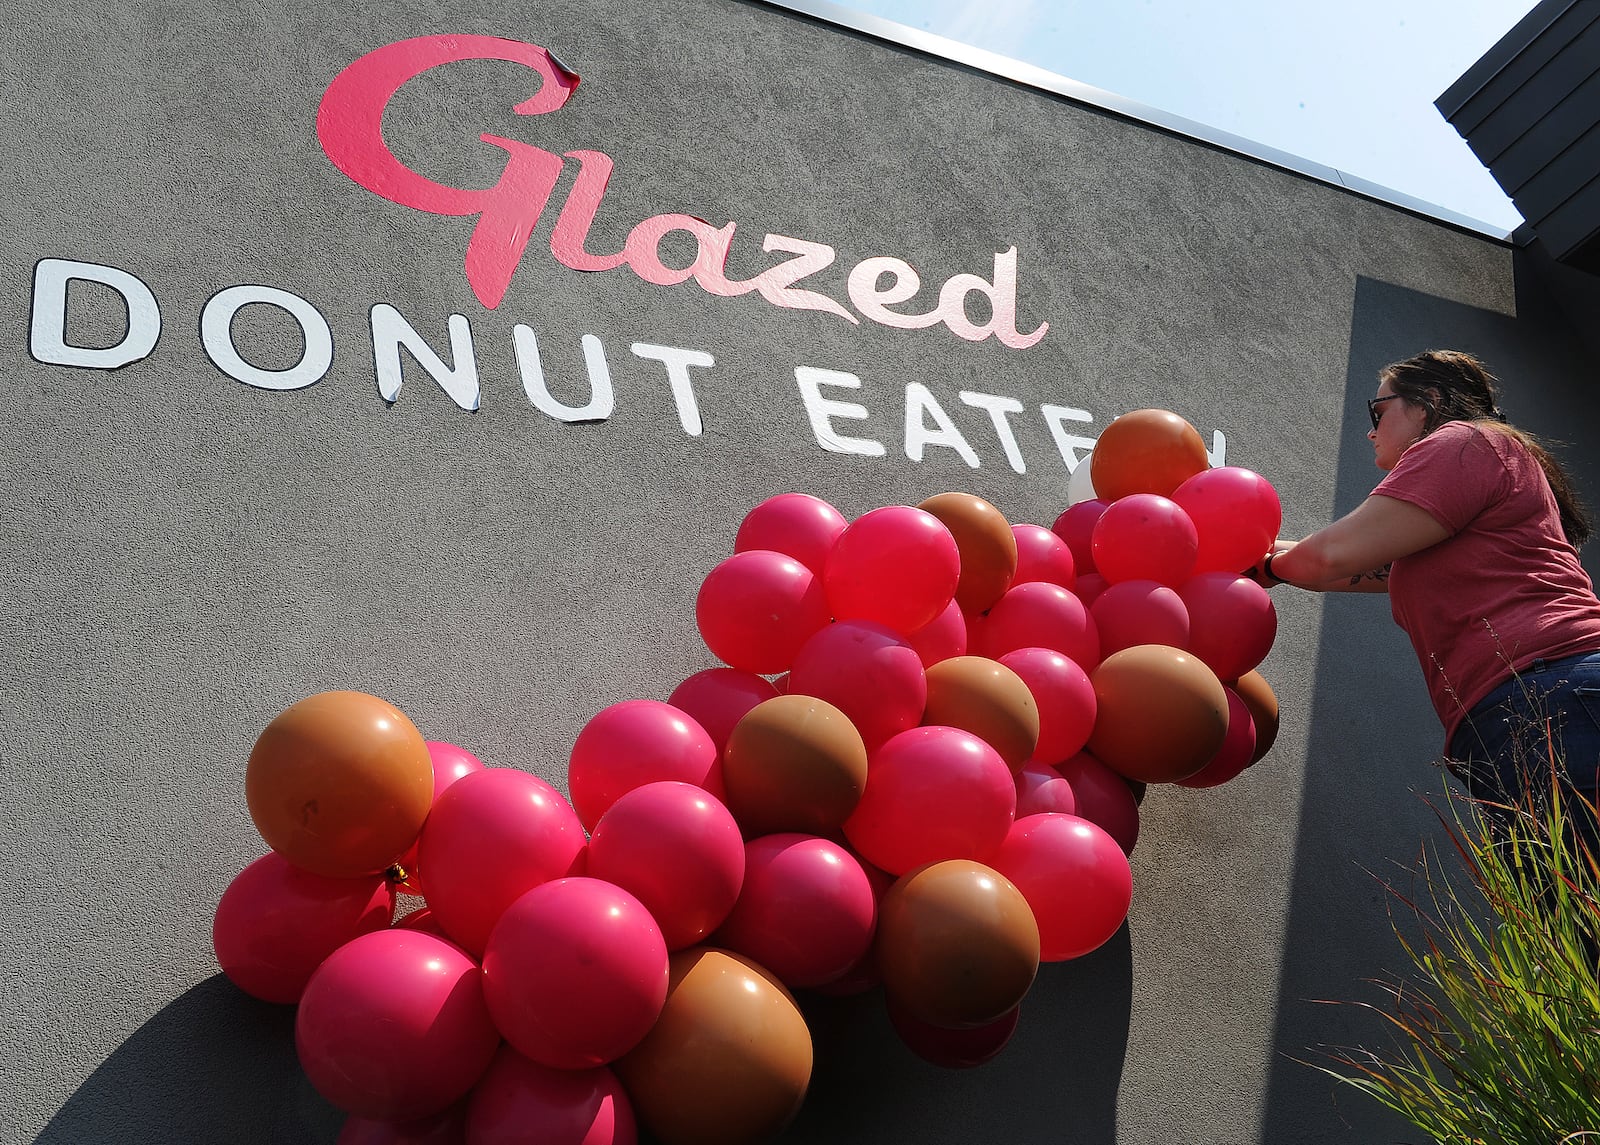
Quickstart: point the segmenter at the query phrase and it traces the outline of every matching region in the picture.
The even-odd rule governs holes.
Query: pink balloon
[[[1088,610],[1074,593],[1060,586],[1043,582],[1028,582],[1009,589],[989,611],[982,626],[978,653],[998,660],[1014,650],[1027,647],[1053,648],[1071,658],[1087,671],[1097,666],[1102,658],[1096,625]]]
[[[723,560],[706,576],[697,594],[695,612],[700,633],[710,651],[728,665],[757,674],[772,674],[786,670],[799,646],[829,620],[829,608],[820,578],[796,559],[770,550],[747,550]]]
[[[313,972],[327,956],[354,937],[389,926],[395,906],[395,891],[382,875],[351,879],[330,878],[304,871],[272,852],[246,866],[223,893],[214,917],[213,944],[218,963],[226,976],[245,993],[271,1003],[292,1004],[298,1001]]]
[[[668,984],[668,951],[657,924],[639,900],[615,885],[597,879],[580,877],[556,880],[533,888],[508,908],[493,931],[483,958],[483,990],[493,1021],[508,1042],[531,1061],[557,1069],[585,1069],[611,1062],[634,1047],[653,1026],[665,1002]]]
[[[1017,568],[1011,585],[1035,581],[1053,583],[1069,589],[1075,588],[1076,566],[1071,548],[1055,533],[1038,525],[1028,524],[1016,524],[1011,527],[1017,543]]]
[[[464,1145],[637,1145],[637,1121],[630,1101],[614,1073],[604,1066],[583,1070],[556,1070],[534,1063],[508,1046],[503,1045],[468,1101]]]
[[[1016,774],[1017,802],[1015,816],[1019,819],[1029,815],[1047,813],[1076,814],[1076,800],[1070,784],[1048,765],[1030,761]]]
[[[465,1095],[483,1074],[501,1041],[485,1005],[478,965],[462,950],[448,941],[407,929],[385,929],[360,936],[331,953],[313,975],[302,996],[296,1019],[295,1040],[300,1062],[312,1085],[333,1105],[355,1116],[405,1122],[441,1113]]]
[[[802,648],[789,675],[788,693],[821,698],[841,710],[857,728],[869,752],[887,739],[920,723],[927,700],[926,676],[919,655],[905,640],[887,627],[866,621],[843,621],[824,628]]]
[[[1171,499],[1147,492],[1123,496],[1108,506],[1093,528],[1092,543],[1097,571],[1110,583],[1147,578],[1173,587],[1183,582],[1193,570],[1198,543],[1197,531],[1185,512]]]
[[[763,966],[791,988],[815,987],[843,977],[865,957],[873,939],[877,909],[873,886],[862,865],[844,848],[829,840],[799,833],[783,833],[756,838],[746,845],[745,886],[733,910],[712,943],[744,955]]]
[[[891,997],[886,997],[887,1011],[892,1026],[904,1044],[920,1058],[940,1067],[952,1069],[972,1068],[994,1059],[1011,1040],[1019,1021],[1020,1005],[992,1022],[972,1028],[949,1029],[933,1025],[911,1014]]]
[[[1140,824],[1138,803],[1132,790],[1125,779],[1087,752],[1081,752],[1053,766],[1072,787],[1077,808],[1076,815],[1098,825],[1115,839],[1125,854],[1131,854],[1137,842]]]
[[[1185,647],[1215,672],[1221,681],[1234,681],[1257,666],[1268,655],[1277,634],[1276,610],[1267,589],[1247,577],[1227,572],[1208,572],[1191,577],[1178,590],[1190,614],[1190,634]]]
[[[1079,957],[1103,945],[1124,924],[1132,900],[1132,876],[1127,857],[1118,844],[1104,829],[1076,815],[1044,814],[1017,819],[990,865],[1018,888],[1031,906],[1039,927],[1042,962],[1062,961]]]
[[[823,573],[828,556],[847,525],[846,519],[828,502],[804,493],[790,492],[771,497],[749,511],[738,528],[734,546],[735,552],[765,549],[791,556],[819,576]]]
[[[1126,648],[1147,644],[1161,644],[1182,649],[1186,647],[1190,632],[1190,621],[1187,607],[1178,592],[1153,580],[1130,580],[1111,585],[1098,595],[1090,609],[1099,636],[1102,656],[1107,656]]]
[[[1073,557],[1077,577],[1096,571],[1092,542],[1092,534],[1096,523],[1107,507],[1109,502],[1098,499],[1089,499],[1071,506],[1058,516],[1051,530],[1068,545]]]
[[[1098,573],[1093,572],[1080,574],[1077,578],[1074,592],[1086,607],[1091,607],[1108,586],[1105,578]]]
[[[588,847],[587,874],[627,890],[649,910],[659,927],[668,950],[679,950],[702,941],[723,922],[739,897],[745,871],[745,848],[738,824],[724,805],[700,787],[680,782],[658,782],[644,785],[624,794],[599,818]]]
[[[739,669],[723,667],[709,669],[693,674],[676,687],[667,702],[697,721],[711,738],[719,753],[723,750],[734,726],[756,705],[779,694],[778,689],[765,677]]]
[[[437,800],[424,826],[419,851],[420,866],[427,872],[428,903],[445,933],[475,954],[483,952],[491,930],[505,909],[532,886],[581,871],[586,843],[583,828],[572,808],[555,788],[536,776],[511,768],[487,768],[457,781]]]
[[[960,573],[960,556],[954,537],[940,520],[924,510],[898,505],[874,509],[853,521],[840,536],[829,556],[823,579],[829,604],[836,620],[871,620],[904,635],[934,621],[953,599]]]
[[[435,803],[443,791],[465,775],[484,770],[486,765],[473,754],[458,746],[446,742],[426,741],[433,769],[433,796]],[[421,876],[419,857],[420,837],[397,863],[407,876],[400,882],[400,889],[405,893],[420,897],[426,896],[426,888]]]
[[[721,799],[723,792],[718,748],[707,731],[681,709],[659,701],[639,699],[612,704],[591,718],[576,738],[569,761],[568,784],[573,804],[584,827],[592,830],[601,815],[624,793],[651,781],[681,781],[703,787]]]
[[[458,1103],[441,1113],[417,1120],[398,1122],[351,1116],[346,1119],[335,1145],[460,1145],[463,1139],[465,1119],[465,1103]]]
[[[1207,788],[1217,786],[1235,778],[1252,763],[1256,745],[1256,733],[1252,715],[1239,694],[1231,686],[1223,685],[1228,701],[1228,731],[1216,755],[1197,773],[1176,782],[1181,786],[1192,788]]]
[[[968,621],[957,603],[954,599],[933,621],[904,638],[917,653],[925,669],[944,660],[968,654]]]
[[[985,862],[1003,840],[1015,813],[1016,787],[1010,768],[990,745],[973,734],[950,727],[926,726],[903,732],[884,743],[870,756],[868,778],[860,803],[842,828],[848,840],[871,863],[896,876],[925,863],[957,858]]]
[[[423,906],[412,911],[391,923],[394,927],[415,930],[448,940],[431,907]]]
[[[1000,657],[999,662],[1017,674],[1027,685],[1039,711],[1040,731],[1033,759],[1051,766],[1081,751],[1093,730],[1097,709],[1097,700],[1087,671],[1068,656],[1051,648],[1019,648]]]
[[[1198,531],[1198,547],[1195,572],[1223,571],[1236,572],[1251,568],[1277,536],[1281,525],[1281,505],[1277,492],[1267,480],[1251,470],[1238,467],[1218,467],[1191,476],[1172,493],[1172,500],[1186,511]]]

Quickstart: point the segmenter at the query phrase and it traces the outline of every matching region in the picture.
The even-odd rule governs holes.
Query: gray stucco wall
[[[0,420],[4,430],[0,866],[5,888],[5,1141],[331,1143],[340,1120],[299,1075],[289,1011],[246,1000],[215,971],[210,916],[231,876],[263,850],[243,803],[244,760],[259,729],[296,698],[335,686],[384,695],[428,734],[560,783],[576,731],[609,702],[665,695],[710,660],[693,629],[692,599],[747,509],[775,491],[805,489],[851,514],[956,488],[988,497],[1013,520],[1049,524],[1064,505],[1067,469],[1038,410],[1044,403],[1090,411],[1089,436],[1123,410],[1160,405],[1226,437],[1226,456],[1275,482],[1294,536],[1353,506],[1374,482],[1361,407],[1381,363],[1439,344],[1478,351],[1504,376],[1517,422],[1577,442],[1594,423],[1593,366],[1561,315],[1519,292],[1509,249],[1254,163],[755,4],[717,0],[658,6],[599,0],[514,4],[55,5],[23,0],[0,34],[8,177],[0,190]],[[950,1075],[911,1059],[873,1007],[819,1003],[815,1086],[789,1141],[1376,1142],[1402,1138],[1403,1127],[1289,1058],[1375,1032],[1347,1010],[1313,1006],[1399,960],[1371,874],[1430,836],[1438,733],[1408,647],[1375,599],[1316,599],[1279,590],[1279,642],[1263,669],[1283,702],[1283,732],[1269,759],[1223,789],[1152,791],[1146,801],[1129,926],[1101,951],[1041,973],[1010,1049],[989,1067]],[[588,249],[616,251],[634,222],[671,211],[737,224],[728,277],[759,272],[768,232],[831,245],[839,261],[805,285],[843,299],[847,270],[867,256],[895,255],[920,271],[925,299],[955,273],[990,274],[996,251],[1019,249],[1018,326],[1051,330],[1029,350],[876,324],[643,282],[627,268],[580,274],[550,257],[550,226],[577,164],[571,162],[498,310],[479,305],[461,269],[472,224],[381,200],[333,169],[313,131],[322,90],[349,62],[385,43],[440,33],[490,34],[547,46],[584,78],[568,105],[547,117],[513,116],[532,81],[517,65],[470,62],[431,71],[400,91],[383,124],[395,154],[444,185],[490,187],[506,153],[476,141],[486,131],[557,152],[603,150],[617,165]],[[74,259],[134,274],[160,301],[161,337],[150,355],[113,372],[57,365],[29,353],[35,265]],[[208,299],[238,284],[262,284],[308,300],[329,325],[335,354],[325,378],[293,393],[244,386],[211,363],[198,331]],[[376,393],[369,312],[392,305],[448,360],[447,316],[467,318],[481,381],[481,409],[465,412],[410,358],[395,402]],[[540,413],[524,395],[512,342],[517,323],[536,331],[553,392],[583,402],[583,334],[603,342],[617,397],[609,419],[572,425]],[[868,417],[839,427],[885,444],[882,458],[827,452],[812,435],[794,372],[803,366],[857,374]],[[908,458],[901,412],[908,383],[925,384],[973,446],[979,469],[944,447]],[[239,313],[232,339],[248,362],[279,370],[300,359],[301,337],[279,311],[256,306]],[[716,364],[693,372],[704,433],[684,433],[661,364],[630,352],[634,342],[703,350]],[[89,283],[71,295],[70,340],[103,347],[122,337],[122,302]],[[963,389],[1015,398],[1020,475]],[[1568,452],[1592,498],[1600,477],[1588,456]]]

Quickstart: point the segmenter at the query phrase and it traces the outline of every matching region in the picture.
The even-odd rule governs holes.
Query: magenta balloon
[[[759,837],[746,845],[745,884],[737,903],[711,943],[744,955],[763,966],[790,988],[815,987],[840,979],[861,961],[872,943],[876,921],[876,899],[870,877],[848,850],[829,840],[796,832]]]
[[[312,1085],[335,1107],[362,1117],[399,1122],[439,1114],[465,1095],[483,1074],[501,1041],[486,1008],[478,965],[462,949],[447,941],[409,929],[387,929],[360,936],[332,953],[312,976],[301,999],[296,1021],[295,1040],[300,1062]]]
[[[1108,656],[1123,649],[1145,644],[1159,644],[1179,648],[1185,648],[1190,632],[1190,619],[1184,600],[1176,590],[1152,580],[1130,580],[1111,585],[1098,595],[1090,608],[1099,635],[1102,656]]]
[[[1097,573],[1083,573],[1077,577],[1074,592],[1086,607],[1091,607],[1108,586],[1104,577]]]
[[[1275,607],[1266,588],[1246,577],[1230,572],[1207,572],[1192,577],[1177,590],[1189,610],[1190,626],[1188,642],[1181,645],[1206,664],[1223,682],[1233,681],[1258,666],[1271,649],[1278,628]]]
[[[668,983],[668,952],[659,927],[643,904],[626,890],[598,879],[580,877],[555,880],[530,890],[507,909],[491,934],[483,960],[483,992],[496,1026],[511,1045],[530,1060],[558,1069],[585,1069],[611,1062],[634,1047],[653,1026],[665,1002]]]
[[[246,994],[271,1003],[290,1004],[297,1002],[313,972],[327,956],[354,937],[389,926],[394,914],[395,892],[383,876],[339,880],[306,872],[272,851],[248,865],[235,877],[222,896],[214,917],[212,945],[223,973]]]
[[[1198,542],[1195,572],[1221,571],[1238,572],[1252,567],[1277,536],[1281,525],[1281,505],[1277,492],[1267,480],[1251,470],[1238,467],[1218,467],[1191,476],[1172,493],[1172,500],[1182,507],[1196,526]]]
[[[464,776],[484,769],[486,765],[471,753],[455,745],[440,741],[426,741],[433,772],[433,796],[435,803],[445,789]],[[425,898],[426,888],[421,875],[419,857],[420,837],[397,863],[406,876],[399,885],[404,893]]]
[[[1110,584],[1143,578],[1171,586],[1181,584],[1194,569],[1199,537],[1194,525],[1182,508],[1168,498],[1147,492],[1124,496],[1110,504],[1095,524],[1091,539],[1097,570]]]
[[[739,897],[745,871],[745,847],[738,824],[724,805],[702,788],[678,781],[647,784],[624,794],[601,816],[589,843],[586,874],[627,890],[649,910],[659,927],[669,952],[700,943],[723,922]]]
[[[1235,778],[1252,763],[1256,745],[1256,733],[1252,714],[1242,698],[1231,686],[1223,685],[1228,701],[1228,729],[1222,745],[1215,756],[1198,773],[1177,781],[1178,785],[1192,788],[1207,788],[1217,786]]]
[[[1011,585],[1034,581],[1053,583],[1069,589],[1074,587],[1076,579],[1076,565],[1071,548],[1053,531],[1034,524],[1017,524],[1012,526],[1018,553],[1016,572]]]
[[[738,527],[734,546],[735,552],[764,549],[779,552],[792,557],[820,576],[836,542],[847,526],[847,520],[828,502],[804,493],[792,492],[773,496],[750,510]]]
[[[925,863],[959,858],[985,862],[1004,838],[1015,813],[1016,785],[1009,767],[990,744],[970,733],[950,727],[926,726],[903,732],[884,743],[869,758],[868,780],[860,802],[843,827],[846,837],[867,861],[897,876]]]
[[[1076,814],[1076,800],[1070,784],[1054,769],[1042,763],[1028,761],[1016,775],[1017,801],[1015,816],[1019,819],[1029,815],[1053,812],[1067,814]]]
[[[916,651],[925,669],[941,661],[968,654],[968,621],[957,603],[954,599],[933,621],[905,637],[906,642]]]
[[[458,780],[437,800],[424,826],[419,849],[419,864],[427,873],[428,903],[445,933],[475,954],[482,954],[494,924],[507,907],[533,886],[581,870],[586,843],[583,828],[572,808],[555,788],[536,776],[511,768],[488,768]]]
[[[1044,814],[1017,819],[990,865],[1014,884],[1031,906],[1040,931],[1041,961],[1062,961],[1082,956],[1104,944],[1123,925],[1132,902],[1132,876],[1127,857],[1118,844],[1104,829],[1076,815]]]
[[[614,1073],[605,1067],[581,1070],[556,1070],[534,1063],[508,1046],[503,1046],[468,1100],[464,1145],[637,1145],[637,1121],[630,1101]]]
[[[1093,730],[1097,709],[1097,701],[1088,673],[1068,656],[1051,648],[1019,648],[1000,657],[999,662],[1017,674],[1029,688],[1039,712],[1040,730],[1033,759],[1052,766],[1082,750]]]
[[[926,676],[919,655],[905,640],[887,627],[866,621],[842,621],[819,631],[801,650],[789,675],[787,693],[821,698],[841,710],[855,726],[869,752],[887,739],[920,723],[927,700]]]
[[[833,615],[838,620],[866,620],[880,623],[903,635],[934,621],[953,599],[960,574],[960,556],[954,537],[939,519],[919,508],[897,505],[872,510],[853,521],[841,534],[827,562],[823,580]]]
[[[612,704],[591,718],[576,738],[569,761],[568,786],[574,807],[584,827],[592,830],[600,817],[623,793],[649,782],[680,781],[702,786],[720,799],[724,795],[718,749],[708,732],[683,710],[659,701],[639,699]]]
[[[778,689],[765,677],[739,669],[723,667],[704,670],[693,674],[676,687],[667,702],[697,721],[711,738],[719,753],[724,749],[733,727],[756,705],[779,694]]]
[[[768,549],[739,552],[719,563],[705,578],[696,597],[695,612],[699,630],[709,650],[728,665],[758,674],[773,674],[786,670],[799,646],[831,618],[821,579],[797,559]]]
[[[1097,824],[1117,841],[1124,854],[1131,854],[1137,842],[1140,824],[1138,803],[1132,790],[1125,779],[1087,752],[1081,752],[1055,765],[1055,769],[1072,786],[1078,816]]]
[[[1092,535],[1095,524],[1108,506],[1108,502],[1098,499],[1090,499],[1075,504],[1060,514],[1052,525],[1052,531],[1068,545],[1073,557],[1077,576],[1096,571],[1092,542]]]
[[[1097,666],[1101,659],[1099,637],[1095,623],[1088,610],[1074,593],[1060,586],[1043,582],[1029,582],[1012,587],[990,609],[980,630],[979,654],[1000,660],[1010,652],[1027,647],[1050,647],[1071,658],[1087,671]]]
[[[887,1012],[892,1026],[904,1044],[917,1056],[935,1065],[949,1069],[973,1068],[994,1059],[1011,1040],[1019,1021],[1020,1005],[992,1022],[972,1028],[950,1029],[933,1025],[911,1014],[891,996],[886,996]]]
[[[462,1145],[465,1121],[465,1102],[452,1106],[442,1113],[416,1120],[401,1122],[379,1120],[353,1116],[346,1119],[335,1145]]]

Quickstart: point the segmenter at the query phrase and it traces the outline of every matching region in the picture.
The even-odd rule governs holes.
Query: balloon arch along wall
[[[1109,424],[1052,527],[1009,523],[991,503],[964,493],[872,510],[849,523],[824,500],[789,492],[755,506],[738,526],[732,553],[706,575],[693,608],[705,644],[726,665],[689,675],[665,701],[631,699],[596,714],[571,749],[567,794],[521,769],[487,766],[461,747],[426,739],[399,709],[361,692],[325,692],[297,702],[264,728],[248,760],[246,791],[251,816],[272,851],[237,875],[216,909],[213,943],[223,972],[251,996],[297,1007],[296,1047],[310,1082],[348,1117],[340,1143],[633,1143],[641,1126],[667,1145],[758,1142],[779,1132],[798,1111],[810,1081],[814,1046],[794,992],[878,993],[908,1050],[950,1069],[979,1065],[1003,1051],[1040,963],[1078,958],[1105,943],[1127,918],[1141,795],[1150,782],[1206,787],[1229,781],[1265,754],[1277,730],[1277,700],[1257,670],[1277,631],[1268,593],[1245,574],[1276,536],[1282,514],[1270,483],[1242,467],[1209,468],[1200,434],[1176,413],[1140,409]],[[400,892],[426,904],[394,921]]]

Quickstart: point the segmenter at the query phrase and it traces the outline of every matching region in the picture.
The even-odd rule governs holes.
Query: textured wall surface
[[[305,1083],[293,1055],[291,1011],[249,1001],[216,973],[208,930],[218,895],[263,847],[244,806],[244,761],[261,727],[296,698],[338,686],[382,694],[433,737],[561,783],[574,735],[605,704],[666,694],[710,660],[693,627],[693,594],[750,506],[784,489],[814,492],[850,515],[956,488],[988,497],[1014,521],[1049,524],[1064,506],[1068,472],[1040,406],[1088,411],[1066,430],[1091,436],[1119,412],[1153,405],[1176,410],[1278,486],[1294,536],[1354,506],[1374,482],[1362,404],[1382,363],[1439,344],[1479,351],[1508,381],[1507,407],[1519,424],[1577,442],[1594,422],[1593,366],[1558,312],[1518,293],[1509,249],[1357,197],[952,66],[737,0],[508,3],[54,4],[23,0],[0,33],[7,179],[0,183],[0,418],[3,436],[0,870],[5,887],[5,1141],[332,1143],[341,1118]],[[1308,1001],[1349,996],[1399,958],[1374,876],[1429,837],[1439,735],[1408,646],[1374,598],[1322,600],[1279,589],[1280,639],[1263,669],[1283,702],[1283,733],[1268,759],[1214,791],[1157,788],[1146,798],[1129,925],[1095,954],[1042,971],[1011,1047],[984,1069],[946,1074],[910,1057],[872,1006],[817,1003],[814,1090],[786,1142],[1362,1143],[1401,1139],[1404,1128],[1294,1060],[1313,1046],[1373,1036],[1353,1012]],[[844,300],[849,269],[872,255],[902,258],[922,275],[921,310],[953,274],[991,275],[996,252],[1018,249],[1017,326],[1050,331],[1030,349],[960,339],[943,325],[914,331],[643,280],[626,267],[583,274],[551,257],[550,228],[579,165],[570,160],[499,308],[482,306],[462,270],[474,219],[425,213],[380,198],[339,173],[318,146],[314,121],[323,90],[353,59],[390,42],[448,32],[544,44],[584,78],[568,105],[545,117],[512,114],[535,82],[518,64],[471,61],[429,71],[400,90],[382,124],[394,154],[441,185],[489,188],[507,162],[485,132],[560,153],[600,150],[616,162],[588,250],[617,251],[635,222],[670,212],[735,223],[728,278],[763,271],[767,233],[829,245],[838,261],[801,286]],[[160,338],[148,356],[114,371],[60,365],[29,352],[34,267],[48,258],[120,267],[160,303]],[[328,322],[334,358],[320,382],[287,393],[241,384],[202,348],[201,313],[217,292],[249,283],[298,295]],[[393,306],[447,362],[451,314],[470,325],[482,402],[468,413],[408,355],[396,401],[377,393],[370,314]],[[536,332],[550,391],[574,406],[588,399],[582,336],[600,339],[616,395],[609,418],[568,424],[527,398],[513,343],[518,324]],[[838,431],[883,443],[882,457],[824,450],[805,415],[797,366],[857,375],[861,388],[828,391],[869,411]],[[248,306],[232,322],[232,343],[257,368],[283,370],[302,358],[301,336],[280,308]],[[113,290],[81,282],[71,292],[65,333],[76,346],[115,346],[127,319]],[[685,433],[662,364],[632,352],[634,342],[697,350],[715,361],[692,371],[703,433]],[[926,386],[980,464],[939,443],[908,456],[904,409],[910,384]],[[988,416],[961,392],[1015,398],[1016,473]],[[1593,495],[1600,470],[1574,451],[1578,477]]]

